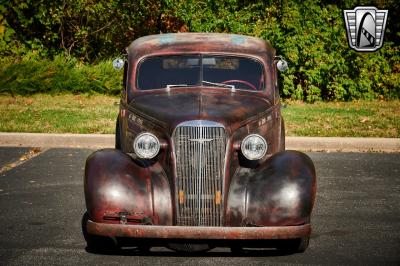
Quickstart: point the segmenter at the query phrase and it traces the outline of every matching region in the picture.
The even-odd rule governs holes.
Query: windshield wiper
[[[233,85],[226,84],[222,83],[219,83],[211,82],[203,80],[202,83],[209,84],[207,85],[212,85],[222,87],[229,88],[233,91],[235,90],[235,86]]]
[[[167,92],[168,90],[169,92],[171,88],[178,87],[187,87],[190,85],[184,84],[170,84],[166,85]]]
[[[186,87],[190,85],[184,84],[169,84],[167,85],[166,86],[167,89],[175,87]]]
[[[203,80],[202,83],[203,84],[211,85],[220,87],[229,88],[233,91],[235,91],[235,87],[236,86],[222,83],[219,83],[211,82]],[[194,85],[182,84],[170,84],[166,85],[167,92],[168,91],[172,88],[179,87],[187,87],[192,86]]]

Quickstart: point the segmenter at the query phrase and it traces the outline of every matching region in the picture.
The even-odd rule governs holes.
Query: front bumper
[[[311,231],[311,225],[309,224],[290,226],[253,227],[208,227],[186,226],[169,226],[147,225],[135,225],[115,224],[97,223],[89,220],[87,224],[87,231],[91,234],[112,237],[150,238],[155,239],[159,238],[164,239],[204,239],[227,240],[231,239],[246,240],[284,239],[290,239],[299,238],[310,235]]]

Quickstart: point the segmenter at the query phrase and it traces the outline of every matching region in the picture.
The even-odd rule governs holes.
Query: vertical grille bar
[[[196,120],[180,124],[174,131],[173,138],[176,160],[176,167],[177,225],[194,226],[222,226],[222,219],[221,221],[223,192],[222,186],[223,180],[227,139],[224,127],[220,124],[214,122],[201,120]]]

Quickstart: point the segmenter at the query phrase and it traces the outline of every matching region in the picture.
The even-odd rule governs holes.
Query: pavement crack
[[[0,174],[10,171],[10,170],[19,166],[42,153],[48,149],[37,147],[34,148],[30,149],[29,151],[25,153],[17,160],[13,162],[7,164],[3,166],[0,170]]]

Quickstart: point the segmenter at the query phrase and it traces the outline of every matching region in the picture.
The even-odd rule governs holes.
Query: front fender
[[[116,149],[105,149],[94,152],[87,159],[85,168],[84,185],[84,189],[86,205],[90,219],[95,222],[108,223],[130,223],[147,223],[163,225],[172,225],[172,203],[170,186],[167,178],[161,166],[157,163],[150,165],[145,165],[135,161],[127,155]]]
[[[226,217],[226,226],[273,226],[296,225],[309,223],[312,209],[314,204],[316,189],[316,177],[314,165],[309,157],[301,152],[293,151],[283,151],[274,155],[261,165],[255,169],[243,168],[238,169],[232,179],[228,195]]]

